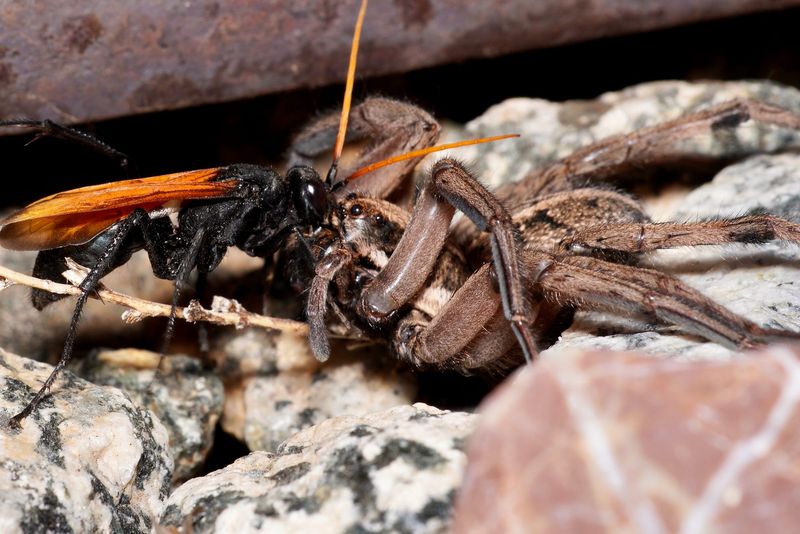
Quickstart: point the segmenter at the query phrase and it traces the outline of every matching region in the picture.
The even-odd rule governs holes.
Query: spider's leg
[[[491,263],[486,263],[470,276],[456,291],[443,307],[432,317],[416,310],[405,315],[399,322],[391,338],[394,353],[400,358],[420,367],[432,366],[469,372],[476,369],[503,371],[518,364],[522,355],[510,323],[505,318]],[[546,301],[539,299],[530,306],[536,313],[532,328],[538,340],[545,335],[553,323],[561,319],[562,307],[553,305]]]
[[[411,300],[423,286],[444,244],[455,207],[463,212],[480,230],[489,232],[494,266],[506,318],[510,323],[527,359],[532,360],[536,353],[536,345],[529,328],[531,321],[526,304],[517,252],[518,247],[516,231],[509,213],[499,201],[456,161],[447,158],[439,161],[431,168],[430,177],[420,194],[405,232],[388,262],[372,282],[365,288],[360,301],[361,315],[380,323]]]
[[[592,254],[614,252],[636,253],[683,246],[716,245],[731,243],[763,243],[774,240],[780,240],[800,242],[800,224],[768,214],[687,223],[615,223],[593,227],[575,233],[562,241],[561,248],[567,251]]]
[[[347,141],[369,140],[369,144],[364,151],[350,167],[339,171],[339,177],[347,177],[352,171],[389,157],[433,145],[439,137],[440,127],[433,117],[422,109],[407,103],[385,98],[371,97],[352,108],[346,137]],[[308,125],[293,141],[289,155],[289,165],[310,164],[313,159],[333,147],[339,124],[339,112],[324,116]],[[420,159],[416,158],[374,171],[344,186],[336,195],[342,196],[354,192],[377,198],[386,198],[402,186]]]
[[[800,114],[780,107],[748,99],[736,99],[709,108],[627,134],[608,137],[576,151],[569,156],[551,165],[533,172],[517,183],[499,188],[495,193],[512,207],[518,199],[528,199],[541,195],[583,187],[591,183],[611,182],[622,176],[639,174],[642,169],[695,166],[703,160],[716,160],[711,156],[705,156],[685,147],[681,142],[708,132],[718,134],[728,129],[733,129],[750,120],[782,128],[800,130]]]
[[[327,308],[327,300],[329,285],[337,273],[351,261],[351,256],[347,249],[339,247],[333,250],[320,259],[315,268],[315,274],[310,287],[306,311],[309,330],[309,340],[312,351],[316,358],[321,362],[327,361],[330,356],[330,347],[325,322],[325,315]]]
[[[638,314],[657,322],[679,326],[686,331],[729,346],[748,349],[765,342],[780,338],[793,339],[800,338],[800,334],[763,328],[721,306],[673,276],[653,270],[617,264],[591,257],[575,256],[558,256],[536,251],[526,251],[523,255],[523,264],[537,274],[529,279],[530,287],[549,301],[589,309]]]
[[[509,322],[505,318],[493,275],[491,263],[486,263],[477,271],[458,289],[444,306],[434,317],[428,319],[420,314],[408,314],[400,320],[392,340],[393,350],[401,358],[417,366],[433,366],[465,370],[490,367],[503,368],[518,363],[519,351],[514,349],[517,343]]]

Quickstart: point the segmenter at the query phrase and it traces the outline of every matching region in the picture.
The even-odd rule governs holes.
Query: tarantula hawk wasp
[[[22,411],[10,419],[9,424],[16,427],[33,412],[70,359],[83,306],[106,274],[129,260],[134,251],[146,250],[155,276],[175,281],[172,308],[164,338],[164,351],[172,334],[180,292],[195,268],[199,274],[198,286],[207,274],[218,266],[229,247],[235,246],[250,255],[266,258],[280,248],[291,234],[301,235],[299,229],[325,227],[330,213],[339,199],[361,189],[362,185],[336,178],[346,133],[350,137],[379,137],[370,152],[371,157],[401,153],[407,145],[397,142],[408,137],[407,124],[387,124],[380,113],[401,116],[412,107],[386,99],[371,99],[353,109],[355,128],[348,129],[358,43],[368,0],[362,0],[351,50],[344,101],[334,147],[333,162],[324,181],[309,164],[292,164],[283,178],[273,169],[257,165],[241,164],[96,185],[59,193],[39,200],[6,218],[0,228],[0,245],[14,250],[39,250],[32,273],[35,277],[60,281],[69,257],[90,269],[78,288],[80,289],[60,359],[40,389]],[[439,133],[432,119],[425,121],[419,140],[409,142],[405,154],[391,158],[360,172],[372,174],[362,180],[369,189],[373,183],[386,183],[386,194],[396,187],[383,167],[396,164],[408,170],[427,153],[466,144],[504,139],[513,136],[503,136],[416,150],[417,145],[429,146]],[[79,140],[117,157],[119,153],[97,140],[82,138],[80,132],[48,122],[2,121],[2,126],[34,126],[46,133]],[[314,135],[304,137],[306,142],[294,145],[293,156],[302,159],[330,142],[325,127],[316,141],[308,142]],[[31,299],[38,310],[63,297],[34,288]],[[304,249],[301,253],[308,261],[314,256]]]

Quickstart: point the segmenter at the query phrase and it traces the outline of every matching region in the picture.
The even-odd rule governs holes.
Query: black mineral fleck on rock
[[[23,534],[39,534],[44,532],[56,534],[70,534],[74,532],[68,522],[66,515],[66,511],[61,504],[52,489],[48,488],[43,498],[43,502],[38,506],[33,506],[24,511],[24,517],[27,519],[20,524]]]
[[[365,425],[358,425],[350,432],[350,436],[358,438],[368,436],[373,434],[373,430],[369,426]]]
[[[278,486],[290,483],[300,478],[309,472],[311,464],[307,462],[302,462],[283,469],[269,477]]]
[[[397,459],[401,458],[409,463],[419,469],[428,469],[440,465],[446,461],[437,451],[429,447],[418,442],[404,439],[392,439],[385,444],[380,454],[373,460],[372,464],[379,469],[388,465]]]
[[[310,497],[300,497],[293,493],[281,497],[282,502],[286,505],[287,511],[292,512],[301,510],[309,514],[313,514],[320,510],[321,506],[320,501],[312,496]]]
[[[437,500],[432,500],[427,503],[419,513],[419,518],[422,522],[426,522],[432,519],[437,519],[446,520],[450,518],[452,514],[453,503],[455,496],[455,492],[451,491],[447,495],[445,499]]]
[[[63,469],[65,468],[64,456],[63,456],[61,436],[58,426],[61,421],[61,416],[56,413],[51,413],[48,419],[43,423],[39,425],[42,431],[36,445],[36,451],[45,457],[53,464]]]
[[[283,444],[277,448],[276,454],[283,456],[284,455],[289,455],[298,454],[303,453],[304,447],[295,445],[287,445]]]
[[[355,504],[363,510],[374,507],[375,499],[375,490],[370,477],[371,466],[366,460],[359,449],[355,446],[348,446],[335,451],[329,460],[324,472],[326,476],[328,484],[334,487],[339,486],[345,486],[352,491]]]
[[[229,507],[242,499],[246,498],[243,492],[236,490],[230,490],[203,497],[197,500],[194,509],[190,515],[192,518],[192,531],[201,532],[211,531],[213,525],[216,521],[219,515]],[[165,525],[173,525],[178,526],[182,524],[182,515],[179,511],[175,514],[171,506],[162,516],[162,523]]]

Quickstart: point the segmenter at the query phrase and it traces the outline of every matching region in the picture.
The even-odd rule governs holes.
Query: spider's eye
[[[359,204],[353,204],[350,209],[350,213],[351,215],[356,217],[360,216],[363,212],[363,207]]]
[[[374,278],[366,272],[360,271],[356,273],[354,281],[357,290],[359,291],[365,287],[367,283],[368,283]]]
[[[383,225],[385,221],[385,219],[382,215],[378,214],[376,214],[373,218],[374,221],[376,225]]]

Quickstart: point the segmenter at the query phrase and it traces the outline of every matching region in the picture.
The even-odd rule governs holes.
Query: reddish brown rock
[[[681,362],[621,353],[575,353],[521,371],[484,405],[482,422],[470,442],[467,475],[456,505],[455,532],[753,532],[757,527],[772,532],[787,532],[800,524],[800,370],[800,348],[777,347],[730,362]]]

